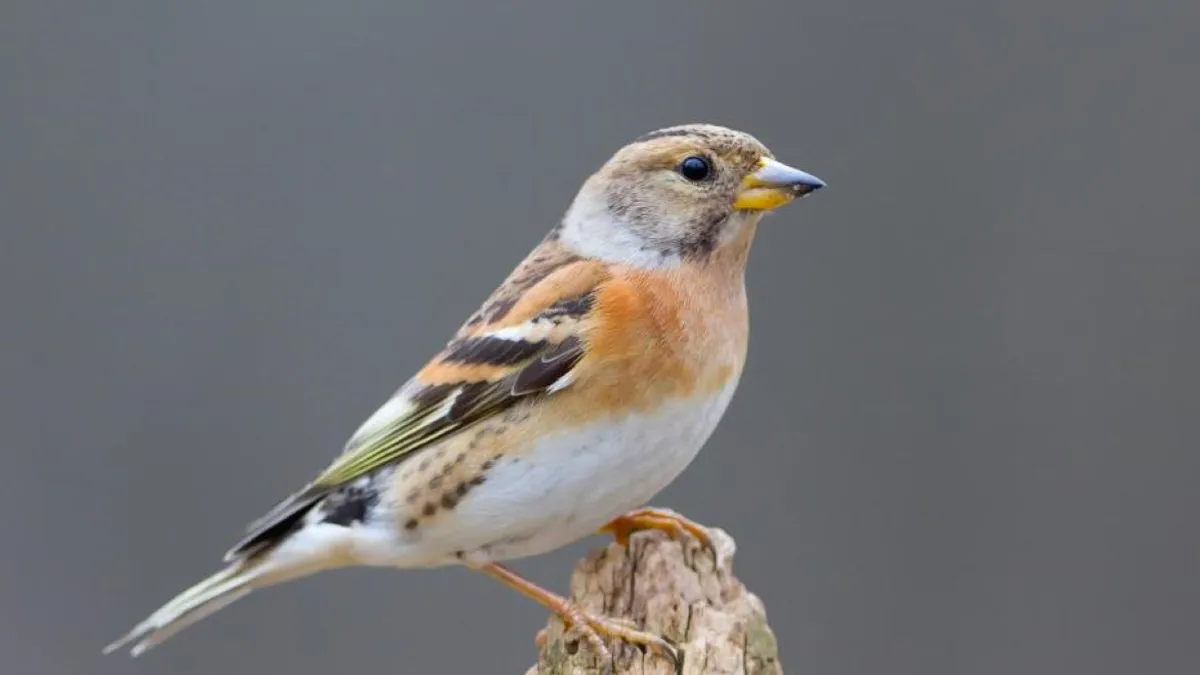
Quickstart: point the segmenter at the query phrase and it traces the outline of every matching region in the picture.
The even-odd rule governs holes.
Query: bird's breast
[[[523,404],[424,450],[398,467],[392,502],[398,541],[410,559],[433,565],[461,560],[480,562],[541,554],[585,537],[618,515],[647,503],[689,465],[716,427],[734,394],[742,369],[746,344],[746,316],[743,289],[713,283],[704,276],[689,284],[631,277],[605,287],[597,296],[599,318],[587,333],[587,353],[571,372],[569,383],[562,389]]]
[[[692,398],[667,401],[655,409],[599,419],[595,422],[548,431],[522,449],[499,457],[483,479],[442,523],[434,523],[422,534],[439,545],[476,561],[511,559],[544,553],[585,537],[618,515],[647,503],[687,467],[716,427],[734,392],[735,381],[720,390]]]

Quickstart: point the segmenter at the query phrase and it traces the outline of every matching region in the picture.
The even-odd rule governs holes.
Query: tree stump
[[[582,610],[632,622],[641,629],[662,635],[679,647],[683,655],[682,675],[782,675],[775,638],[768,625],[763,603],[732,575],[732,560],[735,548],[734,540],[720,529],[711,532],[717,555],[690,537],[677,541],[660,531],[635,532],[627,548],[616,543],[594,551],[577,564],[570,581],[571,598]],[[668,658],[619,641],[609,642],[614,661],[604,664],[574,628],[564,634],[562,621],[552,616],[546,628],[538,634],[538,663],[525,675],[672,675],[677,672]]]

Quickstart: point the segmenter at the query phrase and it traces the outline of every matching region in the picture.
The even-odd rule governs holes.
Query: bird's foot
[[[641,647],[661,655],[670,660],[676,672],[680,670],[682,663],[682,654],[677,647],[659,635],[640,630],[630,623],[591,614],[581,610],[565,598],[526,580],[502,565],[491,563],[477,568],[481,571],[513,588],[547,608],[563,621],[565,629],[574,629],[586,640],[600,659],[610,667],[613,662],[612,654],[605,642],[605,638],[615,638]],[[549,637],[543,632],[539,632],[536,638],[540,646]]]
[[[629,512],[611,521],[599,531],[613,535],[618,544],[627,546],[631,535],[636,531],[653,530],[664,531],[674,539],[682,541],[688,535],[694,538],[706,549],[711,552],[715,569],[722,570],[725,562],[724,555],[716,543],[708,528],[693,521],[670,509],[647,507]]]

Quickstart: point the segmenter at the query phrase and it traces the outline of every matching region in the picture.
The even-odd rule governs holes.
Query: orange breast
[[[595,319],[586,334],[588,351],[573,380],[570,392],[587,400],[580,403],[594,411],[646,411],[665,399],[713,396],[742,372],[748,336],[746,301],[740,276],[735,280],[714,273],[711,267],[697,269],[690,266],[658,271],[624,270],[602,286],[597,294]]]

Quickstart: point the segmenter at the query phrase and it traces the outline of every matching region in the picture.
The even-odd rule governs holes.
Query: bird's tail
[[[137,625],[124,636],[105,647],[104,653],[110,653],[134,642],[131,653],[136,656],[171,637],[178,632],[249,594],[254,588],[255,569],[262,565],[246,560],[238,560],[224,569],[185,590]]]
[[[352,534],[350,529],[323,523],[306,523],[286,533],[279,533],[244,550],[230,551],[228,566],[179,594],[105,649],[106,654],[132,644],[131,655],[136,656],[161,643],[184,629],[246,596],[255,589],[273,585],[308,575],[322,570],[345,565],[351,562],[345,553]]]

